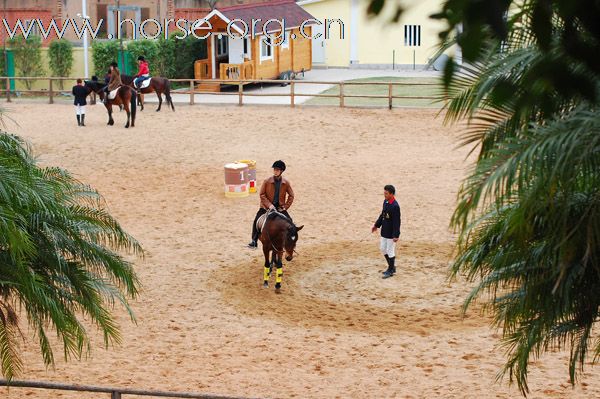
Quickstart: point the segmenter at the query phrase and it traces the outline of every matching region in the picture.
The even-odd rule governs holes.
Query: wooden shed
[[[287,72],[300,72],[310,70],[312,64],[311,15],[291,0],[277,0],[260,3],[253,3],[213,9],[201,17],[210,23],[198,23],[192,27],[197,36],[205,36],[210,33],[207,39],[207,58],[195,62],[195,79],[242,80],[276,79]],[[197,86],[200,91],[220,91],[220,83],[204,82]],[[285,21],[285,35],[282,34],[281,24],[277,22],[268,23],[266,30],[263,25],[270,20]],[[231,35],[226,31],[229,24]],[[251,30],[254,24],[254,38]],[[272,42],[269,36],[276,39]]]

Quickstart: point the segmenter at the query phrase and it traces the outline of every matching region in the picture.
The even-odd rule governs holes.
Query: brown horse
[[[112,105],[123,106],[127,114],[127,122],[124,128],[135,127],[136,107],[136,98],[137,94],[135,90],[128,86],[124,85],[118,88],[117,93],[114,99],[109,99],[104,103],[109,115],[108,125],[114,125],[114,121],[112,117]],[[85,81],[85,86],[99,95],[101,100],[104,100],[105,93],[104,90],[105,85],[99,82],[96,77],[92,77],[92,81]]]
[[[266,215],[266,219],[259,238],[262,244],[264,257],[265,257],[263,280],[263,287],[268,287],[269,278],[274,264],[276,267],[276,282],[275,289],[278,294],[281,287],[283,271],[282,257],[284,252],[286,253],[286,259],[289,263],[292,259],[298,239],[298,232],[305,226],[296,227],[294,223],[284,215],[278,212],[273,211]],[[271,262],[269,259],[270,252],[272,255]]]
[[[175,110],[170,93],[170,82],[167,78],[159,77],[150,77],[150,85],[140,91],[143,94],[147,94],[152,92],[156,92],[158,98],[159,104],[157,110],[157,112],[161,110],[162,102],[162,95],[164,92],[166,99],[167,105],[170,105],[173,111]],[[127,85],[135,89],[133,82],[135,77],[127,75],[122,74],[121,77],[123,84]],[[140,95],[140,103],[142,112],[144,108],[142,95]]]

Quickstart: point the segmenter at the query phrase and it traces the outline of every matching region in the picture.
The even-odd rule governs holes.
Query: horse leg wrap
[[[283,272],[282,267],[277,267],[276,274],[276,283],[281,284],[282,280],[282,278]]]
[[[270,274],[270,267],[264,267],[263,278],[265,282],[268,282]]]

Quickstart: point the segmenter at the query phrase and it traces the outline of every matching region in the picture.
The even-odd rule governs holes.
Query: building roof
[[[207,20],[215,16],[219,17],[228,23],[235,20],[242,20],[247,26],[250,31],[253,25],[253,20],[258,21],[255,25],[255,31],[258,33],[262,32],[265,22],[271,19],[284,22],[285,29],[289,29],[301,26],[305,21],[314,19],[314,17],[300,6],[296,4],[295,0],[273,0],[260,3],[250,3],[225,7],[218,7],[211,11],[207,11],[203,17]],[[279,31],[279,24],[275,22],[268,23],[269,32],[275,31]],[[239,22],[233,22],[233,27],[240,32],[244,31],[244,25]],[[193,10],[185,10],[189,12]]]
[[[270,19],[283,20],[286,28],[298,27],[308,20],[314,19],[314,17],[301,7],[296,4],[295,0],[276,0],[258,4],[243,4],[219,9],[230,21],[236,19],[243,20],[251,29],[252,25],[252,20],[261,20],[256,25],[256,29],[262,31],[264,23]],[[279,27],[274,21],[267,26],[270,27]],[[234,24],[243,29],[243,25],[238,23]]]

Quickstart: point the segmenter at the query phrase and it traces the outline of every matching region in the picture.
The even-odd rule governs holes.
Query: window
[[[225,35],[219,35],[216,42],[217,56],[224,56],[228,54],[228,37]]]
[[[404,25],[404,46],[421,46],[421,25]]]
[[[261,58],[260,56],[261,61],[264,60],[268,60],[273,58],[272,51],[272,40],[270,36],[264,36],[266,37],[260,39],[261,41]]]
[[[38,36],[40,35],[39,26],[36,21],[35,19],[31,20],[27,19],[23,21],[23,27],[26,33],[31,25],[33,25],[31,28],[30,35],[34,36]]]
[[[251,59],[251,42],[249,37],[247,37],[243,39],[243,56],[246,58]]]

